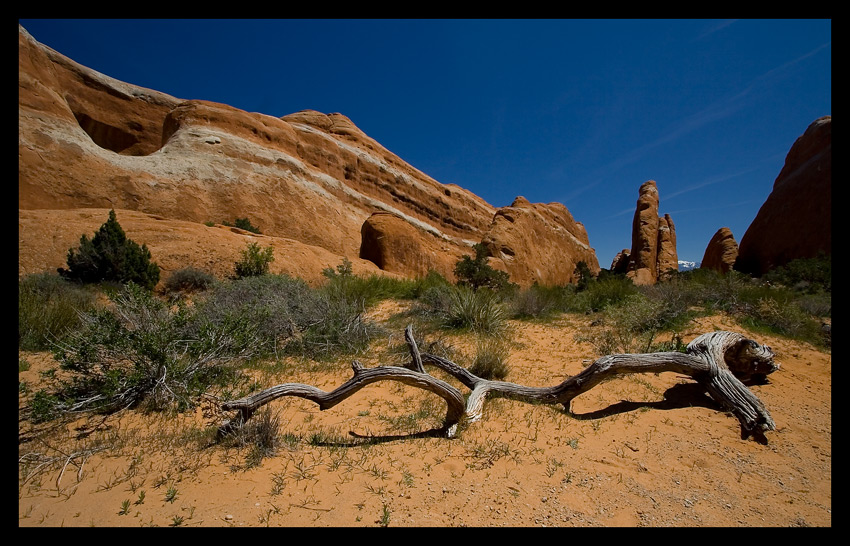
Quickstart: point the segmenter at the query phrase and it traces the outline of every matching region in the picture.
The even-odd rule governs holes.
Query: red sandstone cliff
[[[501,259],[516,283],[557,282],[570,276],[562,271],[566,264],[584,260],[593,268],[596,259],[583,228],[562,205],[532,205],[527,214],[535,220],[522,229],[533,229],[546,244],[539,248],[516,232],[502,234],[496,209],[471,192],[454,185],[441,184],[399,158],[364,133],[345,115],[304,111],[278,118],[201,100],[185,100],[116,80],[80,65],[36,41],[19,26],[19,231],[20,273],[39,269],[34,255],[44,256],[43,269],[63,259],[68,247],[49,250],[43,238],[34,238],[24,211],[39,211],[39,221],[61,232],[70,212],[79,209],[113,209],[143,213],[134,221],[172,222],[170,238],[186,237],[197,244],[216,245],[215,238],[199,237],[195,227],[247,217],[265,237],[297,242],[316,256],[346,257],[376,264],[375,269],[406,276],[421,275],[426,265],[444,269],[445,264],[426,257],[439,255],[442,262],[470,252],[471,243],[506,237],[516,249],[512,259]],[[379,249],[362,251],[373,243],[362,239],[373,213],[387,213],[397,225],[385,233]],[[141,229],[150,237],[160,237],[161,229]],[[135,239],[155,250],[158,240]],[[404,257],[404,249],[419,248],[421,253]],[[377,252],[400,259],[379,258]],[[285,255],[276,263],[291,263]]]
[[[822,252],[831,256],[831,116],[826,116],[814,121],[795,142],[786,157],[785,164],[774,183],[772,191],[741,239],[735,269],[751,274],[760,275],[775,267],[783,265],[796,258],[812,258]]]

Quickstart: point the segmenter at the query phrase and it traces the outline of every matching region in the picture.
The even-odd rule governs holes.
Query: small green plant
[[[135,505],[139,505],[144,504],[145,496],[145,491],[141,490],[137,499],[134,503]]]
[[[61,405],[58,397],[49,393],[44,389],[39,389],[33,396],[30,402],[30,419],[35,423],[43,422],[51,420],[57,417],[62,413],[61,409]]]
[[[280,426],[280,418],[278,414],[267,407],[260,411],[250,420],[224,438],[223,442],[227,445],[242,447],[249,447],[246,463],[246,468],[259,467],[263,459],[274,455],[282,443],[279,432]]]
[[[259,244],[255,242],[250,242],[241,254],[241,259],[235,263],[235,275],[237,279],[247,277],[266,275],[269,271],[270,264],[274,261],[273,248],[269,247],[261,248]]]
[[[381,527],[388,527],[390,522],[391,511],[388,505],[384,503],[382,506],[382,511],[380,519],[378,522]]]
[[[122,501],[121,508],[118,513],[120,515],[126,515],[129,513],[130,505],[130,500],[128,499],[124,499],[126,500]]]
[[[177,527],[181,525],[184,521],[185,518],[183,516],[179,516],[175,515],[172,519],[172,523],[168,525],[173,527]]]
[[[158,265],[151,261],[151,253],[144,244],[140,246],[134,241],[128,238],[117,220],[115,211],[111,209],[107,222],[103,224],[91,240],[85,235],[81,236],[79,248],[70,248],[67,255],[68,269],[61,268],[57,269],[62,277],[84,283],[92,283],[107,281],[122,283],[132,282],[151,291],[159,280],[160,272]]]
[[[172,503],[176,500],[178,492],[176,488],[174,486],[170,486],[166,492],[165,497],[165,501],[171,503]]]

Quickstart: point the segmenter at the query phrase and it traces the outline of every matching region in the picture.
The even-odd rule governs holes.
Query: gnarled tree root
[[[701,335],[688,345],[685,353],[671,352],[636,354],[615,354],[601,357],[580,373],[553,387],[530,387],[508,382],[483,379],[447,359],[426,353],[420,354],[412,335],[412,329],[408,325],[404,333],[411,355],[411,362],[405,367],[383,366],[367,369],[356,361],[351,365],[355,376],[333,391],[326,392],[312,386],[295,383],[281,384],[243,398],[222,403],[222,410],[238,410],[238,416],[220,429],[220,434],[245,422],[260,407],[282,396],[297,396],[316,402],[322,410],[332,407],[367,385],[378,381],[391,380],[427,390],[440,396],[447,402],[447,411],[442,431],[449,437],[455,436],[458,424],[464,416],[470,423],[481,419],[485,400],[489,395],[535,403],[562,404],[569,412],[572,399],[611,377],[622,374],[672,372],[688,375],[704,387],[712,398],[739,419],[744,439],[751,436],[765,442],[764,432],[775,430],[775,425],[765,405],[741,382],[750,378],[766,376],[779,368],[771,349],[736,333],[719,331]],[[428,374],[423,367],[425,363],[438,367],[472,391],[466,402],[458,389]]]

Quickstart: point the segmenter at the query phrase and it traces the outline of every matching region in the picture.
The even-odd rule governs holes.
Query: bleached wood
[[[685,352],[668,352],[633,354],[615,354],[601,357],[581,372],[557,385],[549,387],[531,387],[509,382],[484,379],[444,357],[419,352],[413,337],[412,328],[408,326],[404,333],[411,355],[411,363],[406,368],[386,366],[367,369],[355,361],[352,365],[354,377],[333,391],[326,392],[309,385],[290,383],[275,386],[241,399],[222,403],[222,410],[239,410],[239,418],[229,425],[244,423],[256,409],[282,396],[297,396],[316,402],[322,410],[332,407],[367,385],[378,381],[393,380],[433,392],[443,397],[448,406],[443,429],[448,436],[453,436],[462,417],[473,422],[481,419],[486,398],[496,396],[534,403],[562,404],[568,412],[572,400],[612,376],[634,373],[650,373],[673,372],[689,376],[705,387],[709,395],[739,420],[745,437],[754,436],[763,441],[765,432],[775,430],[775,425],[766,407],[740,380],[758,376],[764,376],[778,370],[772,350],[740,334],[729,332],[713,332],[699,336],[688,345]],[[435,366],[455,378],[471,391],[465,404],[459,390],[425,372],[424,363]]]

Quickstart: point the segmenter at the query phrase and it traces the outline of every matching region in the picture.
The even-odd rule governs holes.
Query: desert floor
[[[369,386],[333,408],[322,412],[311,401],[283,398],[269,404],[280,420],[281,448],[258,462],[250,457],[250,449],[211,444],[209,432],[225,418],[210,404],[182,416],[144,415],[131,411],[34,431],[28,422],[19,422],[19,526],[344,527],[603,527],[626,526],[677,527],[831,527],[831,355],[805,344],[749,332],[722,315],[695,320],[682,337],[685,343],[710,330],[735,330],[773,348],[782,368],[751,389],[767,406],[777,426],[765,445],[742,437],[738,420],[723,411],[689,378],[673,374],[639,374],[607,381],[575,399],[569,414],[561,406],[534,405],[502,399],[488,400],[482,418],[451,439],[417,434],[441,425],[444,402],[433,394],[389,381]],[[551,322],[511,322],[510,381],[536,387],[558,384],[601,355],[579,334],[592,327],[585,317],[567,315]],[[352,376],[347,360],[332,364],[274,365],[255,371],[261,387],[287,382],[308,383],[329,392]],[[32,366],[18,376],[36,389],[41,371],[55,365],[49,353],[20,353]],[[390,320],[401,304],[388,301],[371,312],[376,318]],[[443,341],[469,353],[469,336],[445,334]],[[403,323],[390,323],[394,335],[384,345],[400,342]],[[357,357],[367,366],[391,363],[366,356]]]

